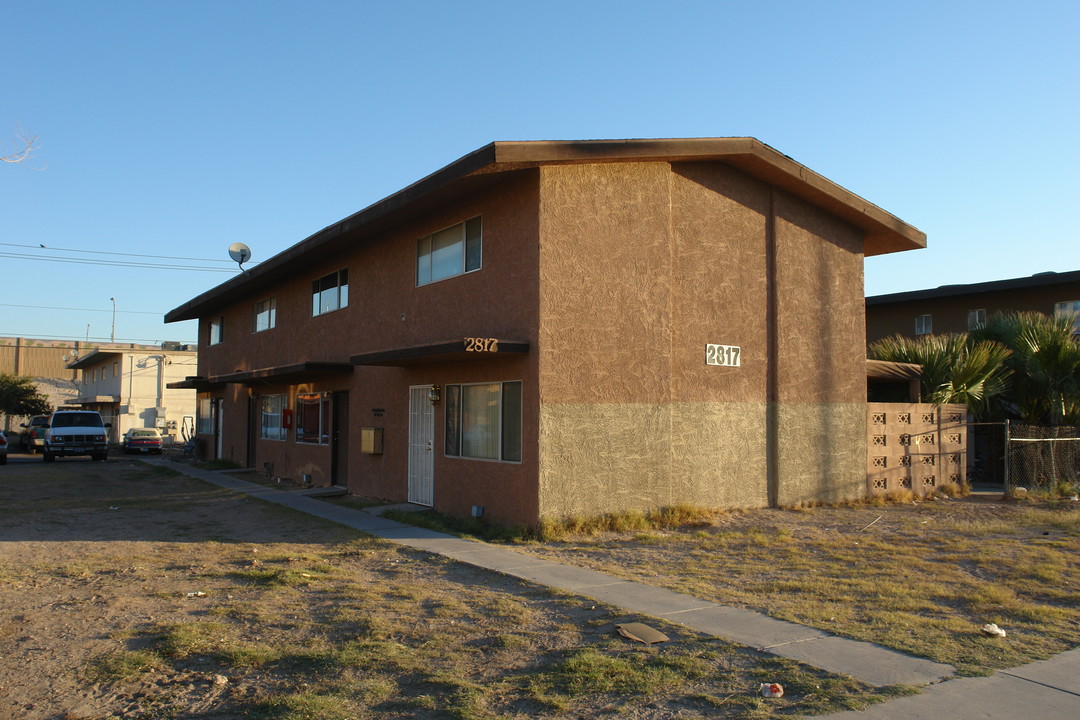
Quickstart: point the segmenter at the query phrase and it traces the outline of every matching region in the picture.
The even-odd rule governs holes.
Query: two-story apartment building
[[[960,333],[982,326],[990,313],[1032,311],[1052,316],[1080,314],[1080,271],[1046,272],[1026,277],[969,284],[948,285],[935,288],[866,297],[867,339],[871,342],[896,334],[912,337],[925,334]],[[1080,333],[1080,320],[1076,328]]]
[[[425,504],[456,515],[481,514],[497,522],[534,524],[541,519],[678,505],[765,506],[866,495],[866,380],[862,257],[923,247],[923,233],[751,137],[718,139],[492,143],[168,312],[165,321],[200,320],[199,373],[182,384],[200,391],[200,429],[212,454],[283,476],[345,486],[353,493]]]
[[[67,367],[80,373],[77,381],[78,397],[73,405],[100,412],[107,423],[111,423],[110,442],[117,443],[129,428],[158,428],[164,436],[176,439],[185,417],[194,418],[196,410],[196,392],[189,388],[171,388],[168,384],[179,382],[197,370],[197,354],[195,350],[166,347],[123,348],[119,347],[97,348],[69,362]]]

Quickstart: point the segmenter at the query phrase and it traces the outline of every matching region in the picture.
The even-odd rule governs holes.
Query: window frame
[[[932,334],[933,330],[932,314],[928,313],[915,316],[915,335],[918,336]]]
[[[254,334],[276,328],[276,297],[272,296],[253,303],[252,333]],[[267,323],[265,327],[260,327],[260,317],[267,317]]]
[[[211,346],[219,344],[224,340],[224,317],[220,316],[209,321],[208,332],[208,345]]]
[[[281,441],[287,440],[288,429],[284,422],[285,411],[289,406],[287,393],[259,395],[259,409],[260,413],[259,432],[259,440]],[[276,418],[276,422],[272,422],[273,418]]]
[[[1076,313],[1076,317],[1074,319],[1073,334],[1080,334],[1080,300],[1065,301],[1055,302],[1054,309],[1054,314],[1055,318]]]
[[[415,276],[416,288],[479,271],[483,268],[483,223],[481,215],[476,215],[460,222],[443,228],[417,239],[416,244],[416,255]],[[443,250],[452,249],[459,244],[461,249],[455,249],[451,252],[460,255],[460,262],[449,272],[441,271],[437,275],[435,271],[435,254]],[[433,248],[437,236],[444,236],[460,229],[460,239],[442,248]]]
[[[985,308],[977,308],[968,311],[967,320],[967,330],[973,330],[983,328],[986,326],[986,321],[987,313]]]
[[[312,281],[311,306],[311,316],[315,317],[325,315],[348,307],[349,289],[348,268],[346,267],[319,277]],[[323,298],[332,296],[336,304],[332,307],[328,307]],[[333,281],[333,285],[327,284]]]
[[[331,410],[331,392],[313,392],[311,393],[298,393],[295,398],[294,431],[294,441],[299,444],[328,446],[331,442],[332,423]],[[314,414],[318,419],[319,427],[315,433],[307,433],[305,427],[305,418],[307,414],[301,404],[307,402],[312,398],[317,398],[318,407]],[[307,440],[309,435],[317,438],[317,440]]]
[[[455,459],[521,464],[523,452],[523,381],[519,380],[447,384],[444,389],[445,419],[443,451],[445,457]],[[467,430],[465,412],[465,387],[489,387],[498,385],[498,427],[495,431],[497,442],[496,458],[465,454],[465,434]],[[514,389],[508,394],[508,387]],[[512,399],[512,403],[508,404],[508,398]]]

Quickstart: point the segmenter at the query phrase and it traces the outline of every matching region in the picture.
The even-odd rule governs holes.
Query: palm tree
[[[1008,347],[1012,352],[1006,363],[1012,374],[1011,386],[1008,392],[1008,400],[1021,420],[1026,423],[1056,425],[1080,423],[1080,339],[1073,334],[1075,318],[1067,316],[1052,317],[1036,312],[994,313],[988,319],[985,327],[971,332],[972,338],[984,341],[995,341]]]
[[[996,407],[991,401],[1006,390],[1009,372],[1004,363],[1011,353],[1007,347],[992,340],[973,341],[966,334],[942,334],[910,338],[898,335],[879,340],[868,347],[868,356],[873,359],[917,364],[921,366],[922,401],[939,404],[964,403],[976,419],[988,419]]]

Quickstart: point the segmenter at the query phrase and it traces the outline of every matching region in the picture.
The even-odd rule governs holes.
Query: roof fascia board
[[[936,288],[902,292],[866,297],[868,307],[893,303],[971,295],[994,292],[1017,290],[1080,282],[1080,270],[1062,273],[1055,272],[1026,277],[959,285],[947,285]]]

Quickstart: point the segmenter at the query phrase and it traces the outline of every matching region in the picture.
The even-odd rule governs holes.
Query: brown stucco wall
[[[554,518],[678,504],[756,506],[859,496],[865,493],[865,394],[861,232],[821,211],[720,163],[551,166],[541,169],[540,422],[540,513]],[[706,343],[741,346],[742,367],[728,368],[705,365]]]
[[[896,334],[913,337],[915,333],[915,317],[925,314],[932,314],[933,334],[966,332],[968,310],[985,309],[988,315],[995,312],[1039,312],[1053,317],[1056,303],[1080,300],[1080,283],[1073,281],[1033,287],[970,293],[955,296],[901,301],[867,305],[866,311],[866,333],[869,342]]]
[[[864,496],[865,492],[865,404],[866,400],[862,233],[811,205],[783,193],[774,194],[775,231],[776,303],[775,400],[777,405],[775,458],[777,476],[774,502],[784,506],[819,500],[831,501]]]
[[[536,343],[537,309],[537,172],[509,173],[501,185],[461,198],[438,211],[409,218],[379,236],[356,238],[351,250],[318,266],[299,270],[295,279],[224,309],[225,324],[224,343],[200,348],[199,375],[210,376],[309,361],[348,362],[353,355],[475,337],[488,337]],[[534,445],[538,427],[535,353],[524,356],[400,367],[358,367],[345,374],[313,379],[310,383],[283,382],[259,383],[250,388],[231,384],[214,396],[225,398],[223,456],[243,464],[246,460],[249,393],[289,392],[291,403],[298,391],[349,392],[348,486],[353,493],[401,501],[407,496],[409,386],[416,385],[522,380],[524,393],[523,456],[522,463],[485,462],[443,456],[443,405],[435,407],[435,505],[448,512],[466,515],[472,505],[484,505],[491,520],[507,523],[532,523],[537,515]],[[483,269],[418,288],[415,284],[416,239],[476,215],[483,217]],[[291,431],[287,441],[257,440],[253,466],[262,471],[264,462],[273,462],[275,475],[296,478],[308,472],[316,484],[329,483],[331,447],[296,444]],[[349,307],[314,318],[310,313],[311,280],[344,267],[349,269]],[[252,303],[272,295],[276,298],[277,324],[273,330],[251,333]],[[359,453],[359,431],[364,426],[384,427],[384,452],[378,456]],[[206,317],[201,324],[200,337],[206,341]]]

